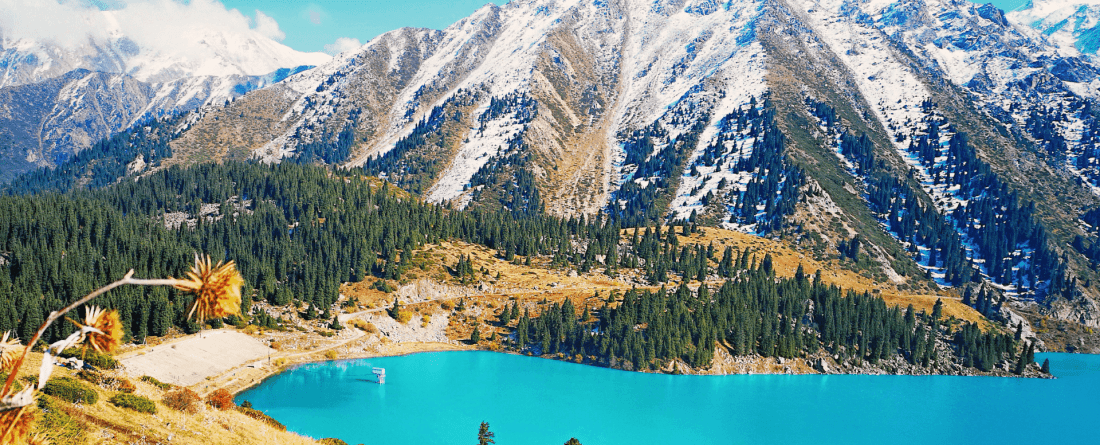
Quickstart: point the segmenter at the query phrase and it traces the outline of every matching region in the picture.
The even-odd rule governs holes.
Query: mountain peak
[[[173,14],[149,10],[151,5],[131,4],[122,9],[104,11],[69,4],[49,6],[49,13],[21,10],[17,4],[4,11],[0,25],[0,87],[38,82],[78,68],[129,75],[143,82],[158,83],[175,81],[194,76],[255,76],[269,74],[279,69],[307,65],[314,66],[328,62],[331,57],[323,53],[303,53],[287,47],[273,38],[281,36],[279,30],[252,28],[250,19],[235,10],[225,10],[223,5],[206,2],[195,2],[189,5],[173,4]],[[57,21],[49,26],[36,26],[44,14]]]
[[[1009,19],[1024,26],[1033,28],[1045,35],[1065,50],[1074,50],[1087,54],[1095,54],[1100,45],[1100,0],[1034,0],[1006,15]]]

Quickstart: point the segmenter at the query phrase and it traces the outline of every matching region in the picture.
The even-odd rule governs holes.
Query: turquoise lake
[[[294,431],[314,438],[337,437],[351,444],[474,444],[480,422],[488,421],[499,445],[525,444],[558,445],[575,436],[585,445],[634,444],[871,444],[1100,443],[1100,356],[1065,354],[1038,354],[1038,361],[1049,357],[1056,380],[984,377],[827,375],[796,376],[776,375],[680,376],[634,373],[536,358],[488,352],[442,352],[393,357],[319,363],[292,368],[237,396],[238,403],[246,399]],[[388,381],[383,386],[374,382],[371,366],[386,367]]]

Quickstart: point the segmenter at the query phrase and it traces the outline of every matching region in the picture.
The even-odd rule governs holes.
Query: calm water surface
[[[558,445],[575,436],[585,445],[639,444],[868,444],[952,443],[961,444],[1005,443],[1100,444],[1100,355],[1038,354],[1038,361],[1049,357],[1056,380],[979,377],[843,376],[677,376],[634,373],[535,358],[487,352],[443,352],[306,365],[289,370],[238,396],[287,425],[290,430],[315,438],[337,437],[351,444],[475,444],[479,423],[488,421],[499,445]],[[375,384],[371,366],[387,368],[387,384]]]

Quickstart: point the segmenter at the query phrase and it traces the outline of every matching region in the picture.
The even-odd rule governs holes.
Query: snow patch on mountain
[[[849,17],[848,2],[841,0],[791,0],[792,6],[807,13],[802,17],[819,31],[817,35],[845,64],[851,72],[859,88],[885,128],[895,131],[911,123],[918,122],[921,116],[920,103],[930,95],[929,91],[908,66],[895,56],[887,35],[873,26]],[[897,149],[904,150],[908,142],[893,139]]]
[[[470,183],[471,178],[494,156],[498,154],[508,146],[510,141],[519,136],[526,127],[525,123],[516,118],[515,114],[508,114],[498,118],[478,123],[468,130],[467,142],[463,144],[458,153],[438,180],[426,194],[426,201],[431,202],[443,202],[459,197]],[[489,106],[489,101],[485,101],[474,113],[479,116],[485,115]]]

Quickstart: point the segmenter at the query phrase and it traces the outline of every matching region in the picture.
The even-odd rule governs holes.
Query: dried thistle
[[[188,280],[177,280],[175,288],[196,294],[196,298],[189,310],[188,318],[195,314],[200,323],[211,318],[218,318],[240,313],[241,290],[244,280],[236,269],[234,261],[224,263],[220,262],[212,266],[209,256],[200,257],[196,255],[195,264],[187,274]]]
[[[36,412],[33,404],[25,406],[7,409],[0,412],[0,443],[7,444],[16,444],[25,443],[28,435],[34,425]]]
[[[124,333],[118,310],[106,310],[94,306],[86,307],[83,323],[75,323],[82,328],[91,328],[86,331],[83,343],[85,347],[91,347],[97,351],[105,353],[112,352],[121,344]]]
[[[0,370],[7,372],[17,359],[23,348],[19,341],[12,336],[10,332],[5,332],[2,339],[0,339]]]

